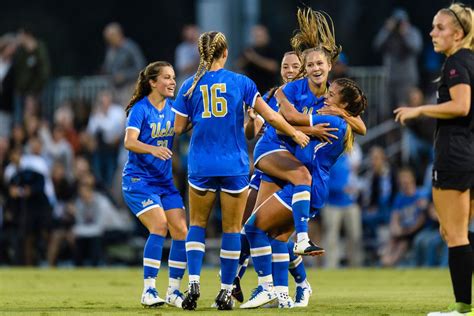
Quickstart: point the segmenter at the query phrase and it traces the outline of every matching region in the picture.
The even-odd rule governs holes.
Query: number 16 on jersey
[[[204,110],[202,114],[202,118],[211,118],[211,116],[218,117],[224,117],[227,113],[227,100],[223,97],[218,95],[218,93],[226,93],[226,83],[216,83],[211,86],[210,91],[208,85],[201,85],[200,88],[201,94],[202,92]]]

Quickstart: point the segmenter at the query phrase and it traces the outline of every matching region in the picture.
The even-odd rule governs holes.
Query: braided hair
[[[154,80],[156,81],[161,72],[162,68],[167,67],[172,67],[172,65],[165,61],[157,61],[147,65],[144,69],[140,71],[135,87],[132,97],[129,102],[125,109],[127,116],[135,103],[136,103],[144,97],[150,94],[152,90],[148,80]]]
[[[356,117],[363,113],[367,107],[368,102],[367,98],[363,92],[357,84],[353,80],[346,78],[340,78],[333,81],[331,85],[336,85],[341,88],[339,92],[342,103],[343,102],[348,104],[344,109],[350,116]],[[352,130],[349,124],[347,127],[346,134],[344,140],[344,146],[346,151],[351,151],[353,146],[354,138]]]
[[[214,31],[202,33],[199,38],[198,45],[198,49],[200,56],[200,60],[198,68],[191,86],[184,96],[191,96],[197,84],[204,74],[209,71],[213,61],[222,56],[222,55],[227,47],[227,42],[225,37],[223,33]]]

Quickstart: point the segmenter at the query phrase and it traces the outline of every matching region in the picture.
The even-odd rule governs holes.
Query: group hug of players
[[[332,21],[327,14],[309,8],[297,10],[299,29],[291,39],[292,51],[285,54],[281,63],[282,86],[271,90],[262,97],[252,79],[224,68],[228,55],[228,44],[223,33],[214,31],[201,34],[198,44],[200,62],[196,74],[185,81],[174,99],[176,84],[172,64],[160,61],[152,63],[140,72],[134,94],[126,109],[128,118],[124,143],[129,155],[123,173],[123,196],[128,206],[150,233],[144,248],[144,289],[140,303],[148,307],[166,304],[189,310],[196,310],[200,292],[200,277],[205,249],[205,232],[210,214],[218,193],[222,215],[222,240],[220,254],[220,272],[221,288],[215,299],[215,308],[228,311],[234,307],[234,300],[245,301],[239,286],[250,256],[258,276],[258,284],[247,301],[240,308],[274,307],[285,308],[307,307],[312,291],[300,256],[324,254],[324,249],[309,240],[308,222],[324,204],[328,192],[329,170],[344,151],[350,151],[354,141],[353,133],[365,135],[366,127],[359,115],[367,108],[367,98],[354,81],[344,78],[328,82],[328,75],[341,50],[336,43]],[[188,158],[189,208],[189,229],[187,225],[183,201],[173,182],[171,161],[173,137],[192,130]],[[172,240],[168,263],[169,283],[165,299],[158,295],[155,282],[161,263],[163,243],[169,231]],[[249,162],[246,139],[260,136],[254,151],[254,172],[249,183]],[[188,291],[184,296],[179,287],[187,266],[189,276]],[[292,298],[288,291],[288,269],[296,281],[296,293]]]

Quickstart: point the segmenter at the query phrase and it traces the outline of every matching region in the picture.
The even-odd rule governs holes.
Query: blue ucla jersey
[[[304,149],[297,145],[295,153],[295,157],[301,161],[310,171],[312,175],[311,202],[311,207],[317,209],[322,207],[328,198],[330,173],[331,168],[336,162],[339,157],[344,151],[344,141],[347,128],[347,124],[345,120],[337,116],[325,115],[316,115],[311,116],[314,124],[325,123],[329,123],[331,127],[338,128],[338,131],[334,133],[338,138],[337,140],[333,139],[332,144],[318,140],[312,139],[308,145]]]
[[[288,83],[284,86],[283,91],[285,95],[291,104],[293,104],[298,111],[305,114],[315,114],[317,110],[318,110],[324,106],[324,96],[318,98],[311,92],[307,78],[304,78],[294,81]]]
[[[129,114],[127,121],[126,128],[139,131],[138,140],[146,144],[156,146],[165,146],[171,150],[173,145],[174,131],[174,122],[175,114],[171,111],[172,102],[167,98],[164,108],[160,111],[153,106],[148,99],[148,97],[144,97],[133,106]],[[124,167],[123,174],[124,177],[130,176],[136,179],[142,179],[151,184],[169,183],[172,179],[172,164],[171,159],[163,160],[157,158],[150,154],[140,154],[130,151],[128,152],[128,160]]]
[[[299,112],[305,114],[316,114],[316,111],[320,109],[324,106],[325,96],[317,97],[311,92],[307,78],[303,78],[298,80],[294,81],[288,83],[284,86],[283,91],[288,100],[295,108]],[[296,147],[296,143],[290,138],[287,136],[281,135],[280,138],[286,142],[289,151],[293,153]],[[312,122],[313,126],[318,123]]]
[[[397,194],[394,200],[393,205],[393,212],[398,212],[400,215],[400,223],[403,228],[407,228],[411,227],[415,225],[418,219],[423,213],[427,205],[428,195],[423,190],[417,189],[414,195],[410,196],[406,195],[401,192]]]
[[[199,81],[190,97],[184,95],[192,85],[193,77],[186,80],[183,84],[173,105],[173,110],[179,115],[188,117],[193,125],[193,132],[191,137],[188,161],[188,176],[208,177],[221,176],[237,176],[249,174],[249,163],[246,140],[244,133],[244,115],[246,110],[245,105],[253,107],[256,99],[259,95],[255,83],[247,77],[224,69],[206,72]]]

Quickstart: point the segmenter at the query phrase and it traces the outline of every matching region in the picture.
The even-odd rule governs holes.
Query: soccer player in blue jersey
[[[291,40],[292,47],[301,57],[303,65],[299,75],[305,77],[290,83],[275,93],[280,105],[280,112],[292,125],[299,125],[304,132],[303,126],[313,125],[311,115],[324,108],[324,97],[328,87],[328,74],[331,69],[332,64],[336,61],[341,49],[335,42],[334,32],[332,22],[328,16],[329,21],[323,13],[309,9],[299,10],[297,16],[300,29]],[[306,168],[293,155],[295,148],[294,144],[286,138],[273,134],[266,133],[257,146],[255,150],[255,166],[269,176],[292,184],[294,188],[293,210],[297,239],[294,249],[294,254],[305,255],[321,254],[325,250],[309,241],[308,226],[310,204],[311,176]],[[365,125],[359,117],[352,117],[345,115],[344,119],[349,123],[354,131],[359,134],[365,134]],[[326,130],[324,135],[314,135],[328,142],[335,138]],[[326,114],[336,114],[341,116],[345,113],[333,107],[332,109],[325,109]],[[261,188],[266,185],[263,181],[259,193],[266,192]]]
[[[289,257],[286,243],[293,232],[296,225],[293,220],[292,209],[293,192],[292,185],[289,184],[268,199],[254,212],[245,225],[245,230],[251,246],[251,254],[255,269],[258,274],[259,285],[253,293],[249,301],[239,307],[244,308],[255,308],[268,303],[277,298],[280,308],[293,308],[293,303],[288,294],[288,275]],[[344,150],[350,150],[353,143],[353,137],[352,130],[347,121],[338,116],[330,116],[313,114],[311,119],[315,122],[327,122],[339,129],[334,133],[339,137],[330,143],[313,139],[305,149],[296,148],[295,155],[311,173],[312,179],[310,205],[311,209],[309,217],[315,216],[319,209],[323,206],[328,194],[329,170]],[[330,85],[325,104],[343,109],[349,116],[357,116],[367,107],[367,100],[361,90],[351,79],[337,79]]]
[[[174,114],[171,110],[171,99],[174,95],[176,83],[173,67],[167,62],[159,61],[150,64],[140,72],[133,96],[126,109],[128,116],[124,143],[125,147],[129,151],[128,160],[124,167],[122,187],[124,199],[130,209],[150,233],[144,248],[143,262],[144,270],[144,287],[141,302],[145,307],[158,306],[166,303],[172,306],[181,307],[183,296],[179,289],[186,265],[185,239],[187,232],[186,220],[183,201],[173,182],[171,160],[172,154],[171,150],[174,136]],[[156,289],[155,282],[161,263],[162,249],[168,230],[173,238],[168,262],[169,270],[169,285],[165,301],[160,298]]]
[[[200,63],[196,74],[184,82],[177,96],[172,110],[176,112],[175,127],[176,134],[185,130],[188,124],[192,124],[193,132],[190,144],[188,164],[188,174],[190,209],[190,226],[186,241],[186,248],[189,265],[189,290],[183,302],[183,309],[195,310],[200,293],[199,286],[200,275],[205,247],[205,230],[212,206],[219,190],[222,213],[222,226],[223,232],[221,248],[221,289],[215,300],[217,307],[222,310],[232,309],[233,300],[231,296],[232,284],[236,273],[240,251],[240,235],[241,223],[247,195],[249,168],[247,146],[244,133],[244,122],[245,106],[253,107],[269,123],[291,137],[298,145],[305,146],[310,138],[290,126],[280,115],[272,110],[259,95],[254,82],[247,77],[224,69],[228,54],[226,37],[220,32],[206,32],[200,36],[198,44],[200,56]]]
[[[254,209],[275,192],[279,191],[282,188],[276,183],[267,181],[262,188],[266,191],[258,194],[263,173],[257,169],[255,169],[250,181],[246,206],[243,219],[244,224]],[[243,302],[244,298],[240,285],[240,280],[245,273],[250,255],[250,247],[244,232],[242,230],[241,239],[241,255],[239,259],[238,274],[235,279],[232,294],[239,302]],[[294,79],[299,72],[301,67],[301,63],[297,55],[293,50],[285,53],[281,63],[280,74],[284,85]],[[290,253],[290,272],[295,279],[298,287],[310,289],[309,283],[306,280],[306,272],[301,257],[294,255],[293,250],[294,242],[290,239],[287,246]],[[254,109],[248,109],[249,119],[246,123],[245,128],[246,138],[251,139],[260,134],[262,129],[265,130],[264,119],[260,116],[256,115]],[[276,111],[278,111],[278,105],[274,94],[279,87],[275,87],[268,92],[263,96],[264,100]],[[307,301],[299,300],[295,300],[295,306],[299,307],[303,307],[307,306]],[[324,129],[329,123],[324,123],[310,128],[312,129]],[[310,135],[317,136],[314,132],[308,130],[306,133]],[[305,298],[301,294],[298,298]],[[309,298],[309,293],[305,296]]]

